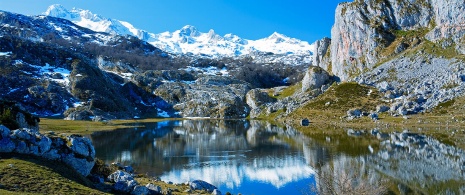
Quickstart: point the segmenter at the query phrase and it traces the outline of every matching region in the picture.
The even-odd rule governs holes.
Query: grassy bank
[[[143,127],[143,123],[152,123],[169,120],[180,120],[173,118],[174,119],[158,118],[150,119],[128,120],[113,120],[104,122],[84,121],[75,121],[58,119],[42,118],[40,119],[39,128],[41,132],[52,131],[56,133],[77,134],[85,135],[100,131],[107,131],[119,129],[139,127]]]

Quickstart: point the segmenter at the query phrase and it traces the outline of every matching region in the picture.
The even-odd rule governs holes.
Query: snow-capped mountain
[[[167,52],[178,54],[189,54],[216,57],[236,57],[245,55],[249,55],[253,56],[262,53],[270,53],[287,56],[304,56],[305,61],[311,60],[314,50],[314,45],[307,42],[285,36],[276,32],[268,37],[257,40],[248,40],[232,34],[227,34],[223,36],[216,34],[213,29],[206,33],[200,32],[193,26],[187,25],[180,29],[173,32],[165,32],[157,34],[138,29],[129,23],[124,21],[106,18],[86,10],[78,9],[74,8],[69,10],[60,5],[51,5],[44,14],[48,16],[63,18],[69,20],[78,25],[99,32],[105,32],[113,34],[126,35],[133,35]]]

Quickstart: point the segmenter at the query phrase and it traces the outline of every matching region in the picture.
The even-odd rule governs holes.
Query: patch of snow
[[[69,76],[71,72],[70,70],[64,68],[60,68],[52,66],[47,63],[46,64],[45,66],[41,66],[31,65],[30,66],[35,68],[38,69],[38,73],[42,75],[47,79],[62,84],[66,86],[69,86],[70,80],[69,81]],[[57,73],[61,74],[63,78],[61,79],[54,79],[52,78],[52,74],[54,74]]]
[[[132,117],[135,119],[139,119],[141,117],[137,116]]]
[[[158,108],[157,107],[158,112],[158,116],[161,117],[165,118],[169,118],[170,116],[167,112]]]
[[[73,105],[74,108],[78,107],[83,106],[83,104],[86,102],[77,102],[73,103]]]
[[[10,56],[12,53],[13,52],[0,52],[0,56]]]
[[[7,94],[9,94],[19,90],[21,88],[13,88],[15,89],[11,89]]]

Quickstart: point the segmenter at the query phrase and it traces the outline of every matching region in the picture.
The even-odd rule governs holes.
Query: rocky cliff
[[[465,21],[465,2],[458,0],[448,0],[444,1],[428,0],[356,0],[352,2],[340,3],[336,9],[335,23],[332,29],[330,41],[324,39],[316,42],[314,65],[321,67],[334,75],[336,81],[354,81],[361,84],[377,87],[384,100],[391,103],[391,115],[402,115],[416,113],[435,107],[439,103],[450,100],[465,94],[463,63],[465,38],[465,27],[463,21]]]
[[[437,43],[444,41],[449,45],[455,45],[458,50],[463,54],[463,49],[465,29],[463,24],[465,7],[463,1],[457,0],[438,1],[416,0],[412,1],[402,0],[382,0],[378,1],[364,0],[354,0],[356,1],[339,4],[336,10],[335,19],[335,23],[331,32],[331,55],[330,55],[332,66],[331,72],[343,81],[348,80],[354,76],[370,70],[385,59],[417,45],[399,41],[395,41],[404,36],[398,32],[407,31],[416,31],[423,30],[428,32],[426,36],[419,36],[414,38],[418,39],[427,40]],[[327,64],[319,66],[327,68]]]

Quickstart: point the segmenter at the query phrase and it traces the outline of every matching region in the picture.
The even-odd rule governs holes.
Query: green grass
[[[149,122],[158,122],[166,120],[174,120],[172,119],[152,119],[130,120],[113,120],[106,122],[82,121],[77,121],[57,119],[42,118],[39,124],[39,128],[41,132],[54,131],[52,132],[58,133],[79,134],[84,135],[99,131],[105,131],[126,128],[136,127],[140,127],[140,123]]]
[[[8,194],[23,194],[27,193],[48,194],[105,194],[105,193],[94,188],[92,183],[87,178],[83,177],[71,168],[61,163],[55,161],[51,161],[39,158],[32,157],[24,155],[18,155],[12,156],[4,154],[1,154],[0,165],[0,182],[2,190],[0,193],[7,191]]]
[[[275,96],[273,95],[274,91],[270,90],[269,91],[268,93],[270,97],[278,99],[283,99],[287,97],[289,97],[293,95],[300,90],[301,90],[302,86],[302,83],[300,82],[298,83],[290,86],[281,91],[282,92]]]

